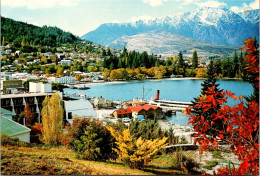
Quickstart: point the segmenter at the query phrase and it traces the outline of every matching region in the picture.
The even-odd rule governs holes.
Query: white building
[[[54,77],[52,77],[48,78],[48,82],[52,83],[53,81],[53,83],[68,84],[72,84],[76,83],[76,78],[75,77],[65,76],[63,77],[58,77],[60,78]]]
[[[66,65],[71,66],[72,65],[72,61],[70,60],[61,60],[59,63],[59,65]]]
[[[32,93],[48,93],[52,92],[52,89],[51,84],[47,83],[37,82],[39,83],[35,82],[29,82],[29,92]]]
[[[72,124],[74,116],[74,115],[78,115],[80,117],[84,117],[82,116],[88,117],[92,117],[96,118],[97,116],[97,114],[92,105],[89,101],[82,99],[78,99],[80,100],[76,100],[64,101],[64,109],[66,114],[65,115],[67,121],[71,124]]]

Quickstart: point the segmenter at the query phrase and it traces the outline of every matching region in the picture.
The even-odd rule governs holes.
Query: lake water
[[[144,99],[149,100],[152,96],[155,97],[156,95],[156,91],[160,89],[160,99],[164,99],[178,101],[192,101],[194,97],[200,96],[202,79],[181,79],[179,80],[154,80],[134,81],[130,81],[121,83],[105,84],[91,85],[89,89],[85,90],[69,89],[64,89],[64,94],[82,93],[88,96],[93,97],[97,97],[101,96],[104,98],[111,100],[118,100],[123,101],[132,100],[133,98],[137,98],[141,99],[143,96],[143,86],[144,88]],[[229,80],[223,79],[216,82],[220,84],[219,88],[226,90],[229,90],[236,94],[236,96],[242,95],[246,96],[250,95],[253,91],[252,86],[247,82],[239,80]],[[187,125],[188,119],[184,114],[177,112],[176,116],[174,115],[170,118],[168,120],[181,125]],[[229,105],[233,105],[236,103],[230,100]]]

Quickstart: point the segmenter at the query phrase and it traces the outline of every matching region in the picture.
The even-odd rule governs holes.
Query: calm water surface
[[[179,101],[192,101],[194,97],[200,96],[201,84],[204,80],[192,79],[184,79],[182,80],[154,80],[136,81],[132,81],[121,83],[106,84],[94,85],[90,86],[90,89],[85,90],[69,89],[64,89],[64,94],[82,93],[88,96],[93,97],[97,97],[101,96],[107,99],[112,100],[118,100],[123,101],[132,100],[133,98],[137,98],[141,99],[143,96],[143,86],[144,88],[144,99],[149,100],[152,96],[155,97],[156,95],[156,91],[160,89],[160,99],[163,99]],[[216,83],[220,84],[220,88],[225,90],[229,90],[235,93],[237,96],[242,95],[246,96],[250,95],[253,91],[252,87],[249,83],[239,80],[220,80]],[[177,113],[177,115],[170,118],[168,120],[181,125],[187,125],[188,120],[185,114]],[[236,103],[230,100],[229,105],[233,105]]]

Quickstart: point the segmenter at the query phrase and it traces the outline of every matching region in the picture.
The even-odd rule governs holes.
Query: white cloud
[[[160,6],[164,3],[162,2],[166,2],[169,0],[142,0],[143,3],[148,4],[153,7]]]
[[[48,8],[57,6],[61,6],[65,7],[74,6],[78,5],[78,0],[2,0],[2,6],[13,7],[25,7],[29,9],[37,9]]]
[[[247,10],[258,9],[259,9],[259,0],[256,0],[254,1],[249,4],[243,3],[241,7],[235,6],[233,6],[229,9],[236,13],[243,12]]]
[[[254,9],[259,9],[259,0],[255,0],[255,1],[249,4],[249,8],[250,7]]]
[[[216,8],[223,7],[227,7],[227,4],[223,2],[215,1],[213,1],[209,0],[211,1],[199,2],[194,3],[200,7],[211,7]]]

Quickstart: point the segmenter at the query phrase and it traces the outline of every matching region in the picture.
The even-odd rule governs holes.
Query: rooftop
[[[7,118],[3,116],[1,116],[1,133],[5,134],[6,135],[11,136],[27,132],[31,131],[30,129],[22,125]]]
[[[3,108],[1,108],[1,115],[7,115],[5,114],[12,115],[16,115],[16,113],[10,111]]]
[[[25,93],[23,94],[11,94],[1,95],[1,99],[12,98],[28,97],[42,96],[51,95],[54,93]]]

